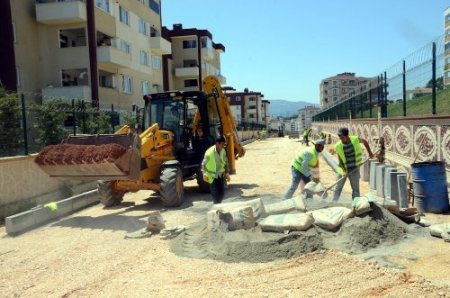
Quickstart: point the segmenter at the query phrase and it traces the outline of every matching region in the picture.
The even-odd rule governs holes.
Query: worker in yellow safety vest
[[[284,196],[284,199],[290,199],[293,195],[298,187],[301,181],[303,181],[304,185],[311,181],[311,169],[318,166],[319,161],[318,158],[318,154],[323,151],[325,145],[325,141],[323,139],[319,139],[314,142],[314,147],[311,147],[297,154],[293,161],[291,166],[292,178],[291,184],[288,190]]]
[[[349,132],[348,128],[344,127],[338,130],[338,134],[340,141],[334,146],[339,159],[340,170],[338,168],[338,181],[335,192],[334,191],[333,201],[338,201],[347,178],[349,179],[352,190],[352,198],[359,197],[360,195],[359,186],[360,172],[358,168],[363,164],[363,151],[361,145],[362,143],[365,147],[370,158],[373,158],[373,154],[367,141],[357,136],[349,136]]]
[[[226,143],[224,136],[220,136],[215,139],[215,144],[206,150],[202,164],[203,180],[209,184],[212,197],[214,203],[221,203],[224,197],[225,183],[224,179],[229,182],[230,181],[230,177],[228,173],[228,166],[225,147]]]

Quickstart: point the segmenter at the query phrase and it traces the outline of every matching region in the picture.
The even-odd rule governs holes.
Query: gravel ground
[[[15,237],[7,236],[4,227],[0,227],[0,297],[137,297],[141,296],[164,297],[197,297],[202,295],[210,297],[318,297],[450,297],[450,244],[438,238],[432,238],[421,228],[409,225],[405,239],[389,245],[376,246],[366,252],[349,254],[336,249],[322,250],[267,262],[219,261],[202,256],[184,257],[172,252],[171,246],[176,240],[165,240],[157,235],[138,239],[126,239],[126,235],[144,228],[149,212],[160,210],[167,227],[184,226],[188,227],[202,219],[212,205],[208,195],[198,193],[194,181],[185,182],[186,190],[186,201],[181,208],[167,210],[147,191],[127,194],[123,203],[117,207],[105,209],[100,205],[96,205],[56,222]],[[295,153],[303,147],[296,139],[274,138],[246,144],[247,154],[236,162],[237,174],[233,176],[226,195],[228,201],[238,197],[246,199],[269,196],[281,198],[290,183],[290,163]],[[321,180],[325,186],[333,184],[334,176],[323,161],[321,167]],[[427,214],[425,218],[439,222],[450,222],[448,215]],[[361,183],[363,193],[369,191],[367,183]],[[350,191],[348,182],[344,189],[347,195]]]

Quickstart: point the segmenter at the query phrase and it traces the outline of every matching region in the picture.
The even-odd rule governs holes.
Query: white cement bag
[[[302,196],[297,196],[290,199],[280,201],[280,202],[270,204],[266,204],[264,207],[266,215],[271,215],[276,214],[287,213],[291,211],[300,211],[305,212],[306,210],[305,204],[304,200]]]
[[[238,207],[251,207],[252,209],[254,218],[257,219],[265,215],[265,209],[262,201],[261,198],[245,201],[232,202],[228,203],[216,204],[211,207],[211,210],[219,210],[223,212],[227,212],[231,210],[235,209]]]
[[[241,229],[248,229],[253,227],[256,225],[256,221],[254,217],[252,207],[248,206],[240,206],[233,209],[228,210],[224,211],[220,210],[212,210],[207,213],[207,226],[209,230],[213,230],[218,228],[221,223],[225,223],[230,231]]]
[[[351,209],[344,207],[330,207],[323,209],[315,210],[307,213],[312,214],[314,220],[314,224],[325,229],[329,230],[333,230],[340,226],[344,220],[353,216],[353,212]]]
[[[282,232],[287,230],[294,231],[304,231],[310,228],[314,221],[314,218],[310,214],[302,213],[292,213],[290,214],[285,214],[271,215],[259,221],[258,223],[263,231]]]
[[[355,197],[352,202],[352,206],[354,214],[357,215],[361,215],[369,212],[372,211],[369,200],[367,197]]]
[[[304,189],[312,193],[318,193],[320,194],[324,192],[326,190],[320,182],[317,183],[313,181],[311,181],[306,184]]]
[[[443,238],[446,241],[450,241],[450,223],[443,223],[439,224],[436,224],[429,226],[429,230],[431,235],[437,237]]]

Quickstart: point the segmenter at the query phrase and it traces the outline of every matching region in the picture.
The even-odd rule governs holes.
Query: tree
[[[16,93],[7,93],[4,88],[0,85],[0,155],[5,156],[9,156],[16,155],[18,150],[21,148],[23,142],[23,138],[21,126],[21,111],[19,103],[19,99]]]
[[[444,89],[443,78],[442,76],[436,79],[436,90],[442,90]],[[433,80],[431,80],[433,79],[429,80],[425,87],[428,88],[432,88],[433,84]]]
[[[60,142],[64,139],[71,133],[65,128],[65,122],[67,119],[67,113],[71,111],[72,107],[67,101],[60,99],[54,99],[44,103],[41,105],[34,104],[31,109],[35,114],[33,125],[37,132],[38,137],[36,141],[39,145],[44,146],[61,143]]]

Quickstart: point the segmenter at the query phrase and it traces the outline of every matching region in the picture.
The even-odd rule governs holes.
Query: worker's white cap
[[[316,145],[320,145],[325,146],[325,140],[321,139],[319,139],[315,141],[314,144]]]

